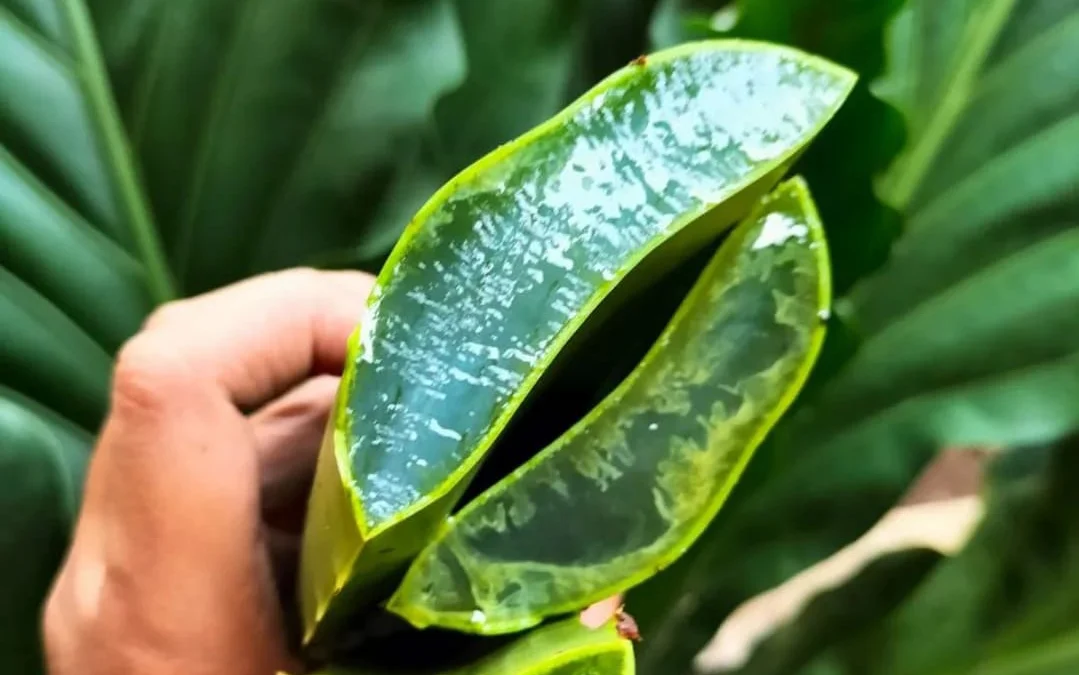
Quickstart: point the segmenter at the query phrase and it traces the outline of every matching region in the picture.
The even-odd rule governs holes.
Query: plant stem
[[[893,177],[882,186],[884,200],[900,210],[907,206],[962,115],[966,109],[985,62],[1013,9],[1016,0],[993,0],[980,19],[971,25],[967,35],[957,51],[957,61],[950,77],[944,81],[947,88],[913,147],[903,158]]]
[[[104,140],[103,148],[109,159],[125,218],[130,228],[135,251],[144,267],[151,297],[158,304],[166,302],[178,296],[162,245],[156,229],[145,194],[141,188],[123,126],[106,74],[106,68],[88,12],[82,0],[64,0],[63,4],[71,31],[90,108]]]

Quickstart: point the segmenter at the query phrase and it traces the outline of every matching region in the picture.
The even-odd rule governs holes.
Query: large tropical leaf
[[[887,602],[860,613],[857,629],[841,630],[848,612],[824,613],[819,609],[853,602],[856,593],[875,595],[865,575],[811,603],[804,614],[765,643],[738,675],[830,673],[836,675],[1064,675],[1079,667],[1079,640],[1074,629],[1079,615],[1079,577],[1075,574],[1079,539],[1074,499],[1078,457],[1074,438],[1053,448],[1039,447],[1012,451],[993,466],[986,519],[966,548],[953,558],[941,562],[912,589],[908,570],[902,566],[878,564],[877,588],[905,587],[901,603]],[[782,671],[771,667],[786,662]],[[814,635],[826,638],[814,641],[807,639]]]
[[[845,310],[866,338],[858,353],[799,424],[801,442],[873,449],[881,453],[902,453],[912,446],[959,444],[1012,445],[1049,441],[1079,427],[1079,413],[1067,402],[1079,394],[1079,351],[1074,336],[1079,329],[1079,232],[1075,230],[1079,172],[1079,156],[1069,151],[1079,129],[1079,71],[1069,66],[1079,54],[1079,1],[1029,0],[1022,2],[915,2],[896,20],[891,33],[892,68],[879,88],[905,112],[911,131],[907,151],[881,181],[882,193],[907,213],[908,225],[887,267],[858,287]]]
[[[0,2],[0,195],[0,478],[0,509],[5,523],[0,532],[0,672],[34,673],[42,667],[39,643],[40,606],[67,544],[68,533],[78,502],[91,438],[105,409],[112,351],[135,330],[154,303],[172,297],[172,284],[113,102],[86,8],[79,1],[7,0]]]
[[[111,350],[136,328],[153,301],[171,297],[171,283],[123,136],[85,8],[78,2],[7,2],[0,4],[0,108],[0,281],[5,289],[0,302],[0,360],[4,374],[3,383],[93,430],[103,413]]]
[[[577,87],[584,71],[599,76],[592,62],[635,52],[640,42],[627,35],[617,47],[592,39],[593,3],[537,0],[494,4],[480,0],[418,0],[345,3],[330,0],[277,2],[188,0],[170,1],[95,0],[91,3],[130,135],[144,167],[149,190],[174,265],[186,291],[198,291],[256,272],[304,262],[376,266],[416,211],[439,186],[472,161],[559,111]],[[639,10],[638,0],[620,6],[615,19]]]
[[[61,210],[55,228],[65,228],[73,233],[66,245],[74,247],[87,238],[78,232],[88,221],[141,261],[149,296],[161,301],[171,296],[171,283],[116,112],[89,16],[83,3],[54,0],[6,0],[0,6],[0,97],[6,103],[0,111],[0,140],[4,149],[2,169],[3,220],[13,219],[18,213],[14,207]],[[14,257],[37,244],[38,230],[7,225],[4,234],[21,244],[5,254]]]
[[[651,351],[622,384],[588,416],[541,453],[459,511],[414,563],[387,607],[419,626],[435,625],[468,632],[503,633],[523,629],[551,615],[567,613],[631,587],[679,557],[714,516],[757,447],[804,383],[823,339],[824,315],[830,306],[830,277],[821,228],[804,183],[798,178],[779,187],[728,237]]]
[[[487,451],[556,355],[616,285],[638,267],[637,284],[708,242],[748,210],[776,181],[843,101],[854,79],[850,72],[792,50],[746,42],[715,42],[672,50],[633,64],[615,74],[550,121],[485,158],[446,185],[422,210],[381,272],[344,377],[334,427],[322,452],[310,509],[301,582],[307,637],[377,596],[378,585],[415,555],[452,509]]]
[[[81,492],[83,471],[87,460],[90,440],[85,432],[17,393],[0,386],[0,473],[6,485],[0,493],[0,511],[3,515],[3,525],[0,529],[0,577],[3,581],[3,601],[0,605],[0,671],[7,673],[34,673],[43,666],[38,637],[41,600],[52,583],[52,576],[65,551]]]
[[[176,276],[186,291],[202,291],[270,266],[293,264],[325,249],[379,234],[361,229],[382,204],[397,163],[428,120],[435,101],[464,78],[465,59],[452,3],[448,0],[346,3],[329,0],[275,2],[198,0],[131,2],[127,0],[100,0],[93,3],[129,135],[143,167],[145,181]]]
[[[494,4],[481,0],[457,0],[453,3],[459,36],[463,45],[467,74],[457,87],[440,98],[417,136],[398,161],[379,209],[371,216],[368,235],[360,242],[340,242],[354,247],[345,253],[344,260],[370,260],[385,255],[412,217],[439,187],[471,162],[550,117],[565,105],[572,85],[584,64],[586,44],[582,38],[591,22],[585,2],[537,0]]]
[[[826,591],[811,600],[797,618],[788,625],[781,627],[754,650],[751,659],[736,671],[739,675],[794,675],[807,666],[814,667],[823,660],[820,656],[836,645],[866,639],[881,618],[903,604],[943,558],[939,552],[927,549],[910,549],[889,554],[875,560],[838,588]],[[698,670],[708,670],[708,664],[701,664],[698,658]]]

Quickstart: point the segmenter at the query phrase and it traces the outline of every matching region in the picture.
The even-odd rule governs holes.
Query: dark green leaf
[[[0,529],[0,578],[3,584],[3,600],[0,604],[0,672],[27,675],[44,672],[40,641],[40,606],[67,546],[68,533],[75,517],[90,441],[88,436],[39,406],[0,386],[0,474],[4,480],[4,489],[0,491],[0,511],[3,515],[3,525]]]
[[[857,640],[884,615],[901,605],[942,559],[941,553],[926,549],[914,549],[886,555],[871,562],[855,576],[836,589],[825,592],[813,599],[794,621],[779,629],[756,648],[750,661],[736,671],[737,675],[793,675],[832,646]]]
[[[328,109],[294,163],[287,181],[279,185],[266,213],[267,225],[258,235],[249,272],[284,267],[345,245],[357,246],[359,259],[368,260],[387,253],[416,211],[450,174],[446,171],[432,172],[428,144],[432,140],[431,121],[437,98],[461,84],[470,61],[463,52],[462,35],[449,2],[430,3],[426,6],[406,3],[397,8],[383,10],[377,24],[364,29],[358,56],[338,66],[351,72],[327,105]]]
[[[147,186],[173,263],[188,292],[204,290],[267,267],[287,265],[346,241],[360,241],[367,216],[379,207],[396,157],[425,123],[436,98],[463,77],[462,50],[450,0],[423,0],[355,2],[282,0],[277,2],[200,0],[136,3],[123,0],[104,0],[94,4],[130,134],[144,169]]]
[[[358,229],[380,205],[396,156],[426,121],[436,98],[463,77],[461,47],[449,0],[348,3],[327,0],[278,2],[187,0],[148,4],[108,1],[96,5],[129,130],[145,170],[147,183],[176,271],[189,291],[204,290],[264,268],[288,265],[345,241],[359,241],[365,233]]]
[[[1079,179],[1079,161],[1067,149],[1079,131],[1079,76],[1067,65],[1079,58],[1079,3],[1072,1],[1032,0],[1019,3],[983,3],[981,9],[972,5],[961,17],[965,38],[935,33],[919,26],[934,21],[933,9],[915,1],[893,28],[895,62],[889,76],[878,89],[905,112],[911,126],[911,146],[882,182],[883,193],[907,211],[911,223],[886,271],[860,288],[855,298],[856,313],[864,330],[875,334],[957,284],[1070,227],[1075,222],[1075,186]],[[903,48],[908,31],[926,33],[926,54],[909,54]],[[955,61],[963,57],[951,70],[929,67]],[[945,51],[938,62],[926,57],[934,50]]]
[[[653,47],[665,48],[691,41],[715,37],[720,33],[730,29],[730,25],[725,25],[726,19],[721,18],[718,28],[713,20],[717,13],[724,17],[737,19],[738,7],[732,0],[660,0],[653,15],[650,28],[650,37]]]
[[[0,5],[0,101],[0,144],[8,156],[14,156],[84,219],[118,242],[143,264],[148,291],[157,301],[172,297],[171,284],[149,213],[142,195],[109,87],[89,16],[81,0],[4,0]],[[3,184],[4,192],[28,189],[20,182]],[[29,240],[33,233],[22,234]]]
[[[541,123],[564,106],[583,36],[585,3],[578,0],[533,0],[494,5],[487,0],[455,0],[467,56],[468,76],[463,85],[438,102],[435,118],[438,131],[438,150],[446,165],[456,172],[500,144]]]
[[[32,287],[85,330],[106,349],[114,349],[137,329],[152,305],[141,265],[123,249],[91,226],[46,188],[13,157],[0,146],[0,265]]]
[[[93,31],[81,0],[5,0],[0,6],[0,137],[0,355],[4,384],[52,408],[87,429],[95,429],[104,413],[111,352],[139,325],[153,301],[171,298],[171,285],[113,103]]]
[[[1079,393],[1079,355],[1072,337],[1077,326],[1073,309],[1079,298],[1079,238],[1074,230],[1079,156],[1068,151],[1079,135],[1079,73],[1064,65],[1079,57],[1079,2],[1047,0],[1023,2],[928,2],[913,1],[892,27],[893,65],[879,88],[904,111],[910,126],[910,146],[881,182],[882,193],[905,211],[910,223],[886,268],[857,288],[845,310],[866,338],[861,350],[797,425],[803,442],[872,447],[881,452],[915,444],[1029,444],[1058,438],[1079,426],[1079,414],[1062,402]]]
[[[779,635],[794,635],[825,631],[841,638],[820,641],[815,647],[798,640],[797,664],[809,663],[807,670],[790,669],[782,672],[808,675],[825,666],[835,675],[1067,675],[1079,667],[1079,636],[1074,629],[1079,618],[1079,579],[1076,557],[1079,552],[1079,530],[1074,495],[1079,466],[1079,447],[1074,439],[1053,448],[1027,448],[1011,452],[996,462],[988,495],[988,511],[983,523],[966,548],[953,558],[941,562],[923,582],[909,592],[899,606],[887,601],[862,617],[860,628],[841,636],[840,626],[821,627],[822,618],[808,612]],[[783,639],[774,640],[741,674],[759,673],[751,664],[782,656]],[[858,580],[833,593],[833,599],[858,593]],[[827,595],[816,603],[832,603]]]
[[[94,430],[104,413],[111,369],[111,356],[45,298],[0,266],[0,369],[3,373],[3,384],[51,408],[87,429]]]
[[[587,19],[584,53],[575,75],[577,83],[572,89],[574,95],[584,91],[594,83],[638,56],[649,51],[648,31],[651,18],[659,0],[585,0]]]

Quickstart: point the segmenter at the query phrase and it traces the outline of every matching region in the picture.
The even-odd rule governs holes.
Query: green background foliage
[[[671,571],[637,591],[645,625],[656,631],[639,652],[642,672],[679,672],[711,635],[713,627],[745,598],[771,587],[853,539],[890,507],[929,456],[954,445],[1017,446],[1051,441],[1075,429],[1075,332],[1061,324],[1074,316],[1069,290],[1079,253],[1073,237],[1075,181],[1067,178],[1078,164],[1062,137],[1079,108],[1072,92],[1077,83],[1075,71],[1062,66],[1074,46],[1076,2],[907,2],[893,18],[879,11],[881,3],[771,3],[748,0],[737,5],[742,22],[733,28],[808,45],[828,33],[836,18],[849,38],[821,42],[821,52],[861,43],[871,49],[831,55],[870,77],[871,88],[902,112],[908,138],[902,154],[879,178],[877,196],[898,208],[906,223],[882,271],[862,277],[840,307],[842,345],[833,339],[833,360],[818,371],[819,387],[807,392],[798,411],[773,436],[770,451],[757,456],[732,505],[722,513],[703,542]],[[894,147],[886,134],[862,151],[865,158]],[[690,19],[685,25],[699,33],[708,22]],[[829,179],[806,168],[812,186]],[[929,158],[911,170],[911,151]],[[879,72],[878,38],[888,56]],[[1044,162],[1037,171],[1023,162]]]
[[[640,673],[689,673],[692,658],[733,606],[830,554],[869,528],[935,453],[956,444],[1021,447],[1015,455],[1051,457],[1046,468],[996,472],[990,518],[965,553],[940,563],[914,553],[872,567],[837,594],[901,582],[911,593],[859,613],[860,631],[828,596],[763,647],[746,672],[925,672],[1070,673],[1072,612],[1068,488],[1074,469],[1066,449],[1034,450],[1072,433],[1079,422],[1075,303],[1079,282],[1079,242],[1076,238],[1079,3],[1074,0],[640,0],[406,0],[399,2],[209,0],[0,0],[0,481],[0,590],[0,671],[22,673],[38,668],[37,608],[63,552],[92,439],[105,408],[111,357],[157,303],[294,263],[376,268],[406,222],[439,185],[478,156],[546,119],[595,81],[646,50],[718,32],[793,44],[855,69],[863,78],[850,102],[795,169],[809,181],[825,221],[841,303],[811,387],[761,450],[710,531],[679,563],[629,595],[647,639],[637,648]],[[927,642],[938,626],[927,616],[943,605],[956,610],[949,645]],[[879,670],[867,670],[867,655],[880,654]]]

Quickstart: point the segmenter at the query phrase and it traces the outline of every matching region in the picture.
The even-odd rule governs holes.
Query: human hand
[[[47,664],[52,675],[266,675],[280,669],[298,672],[289,659],[268,545],[283,535],[267,525],[302,506],[337,383],[345,359],[348,337],[360,316],[373,279],[363,273],[290,270],[255,278],[205,295],[163,306],[121,351],[115,369],[110,410],[92,460],[72,546],[47,603],[44,619]]]
[[[115,369],[110,410],[92,460],[72,546],[48,600],[44,618],[46,657],[51,675],[269,675],[278,671],[300,672],[288,653],[277,584],[290,575],[314,464],[346,355],[348,338],[360,316],[374,278],[361,273],[290,270],[251,279],[211,293],[163,306],[121,351]],[[600,625],[617,609],[618,597],[596,605],[581,616],[586,625]]]

